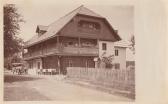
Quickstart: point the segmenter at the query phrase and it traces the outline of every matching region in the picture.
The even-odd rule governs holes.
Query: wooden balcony
[[[78,55],[93,56],[98,56],[98,48],[96,47],[67,47],[58,45],[56,46],[51,46],[46,48],[40,49],[36,51],[29,53],[31,52],[24,54],[24,59],[29,59],[39,57],[43,57],[49,55],[55,55],[53,54],[57,55],[55,54],[62,55]]]
[[[64,47],[62,51],[64,53],[71,54],[84,55],[98,55],[98,48],[96,47]]]

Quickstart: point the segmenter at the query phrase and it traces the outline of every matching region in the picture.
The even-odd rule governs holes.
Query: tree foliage
[[[134,55],[135,53],[135,39],[134,35],[132,35],[130,40],[131,44],[131,48],[130,48],[133,52]]]
[[[102,61],[106,63],[107,64],[112,64],[113,58],[114,60],[114,55],[109,55],[111,56],[105,57],[106,56],[102,57]]]
[[[18,36],[20,28],[20,24],[18,23],[23,22],[24,22],[22,16],[19,14],[17,9],[14,4],[8,4],[4,5],[3,11],[4,15],[4,21],[3,25],[4,23],[3,29],[4,27],[4,55],[5,59],[7,57],[12,57],[13,54],[18,52],[21,51],[23,42],[23,40]]]
[[[103,56],[101,60],[105,65],[104,67],[107,68],[112,68],[113,65],[114,55],[109,55],[111,56]]]

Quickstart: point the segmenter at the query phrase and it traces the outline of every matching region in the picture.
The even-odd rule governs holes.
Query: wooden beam
[[[57,36],[57,43],[59,44],[60,43],[59,40],[59,36]]]
[[[58,63],[59,75],[61,74],[60,63],[60,57],[62,56],[58,56]]]
[[[96,45],[99,49],[99,39],[97,39],[97,45]]]
[[[78,44],[80,48],[81,46],[81,40],[79,36],[78,38]]]

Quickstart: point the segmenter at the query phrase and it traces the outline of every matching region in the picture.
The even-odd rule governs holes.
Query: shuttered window
[[[119,54],[118,50],[115,50],[115,56],[118,56]]]
[[[107,46],[106,43],[102,43],[102,50],[107,50]]]

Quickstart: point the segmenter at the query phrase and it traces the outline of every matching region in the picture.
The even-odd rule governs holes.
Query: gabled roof
[[[70,20],[75,16],[79,14],[84,15],[90,16],[98,18],[101,18],[105,20],[106,22],[107,20],[105,18],[94,12],[86,8],[83,5],[81,6],[69,13],[62,17],[58,20],[48,26],[47,27],[47,32],[40,36],[35,36],[29,40],[30,41],[25,42],[25,47],[28,47],[41,42],[49,39],[57,35],[57,34]],[[120,38],[118,35],[116,36],[119,41],[120,39]],[[41,27],[41,28],[45,29],[42,27]],[[111,26],[110,23],[109,25]]]
[[[129,41],[123,40],[119,40],[121,41],[114,42],[114,46],[117,47],[129,48],[131,44]]]
[[[82,6],[79,7],[78,15],[79,14],[81,14],[95,17],[103,18],[105,18],[100,15],[87,8],[82,5]]]

